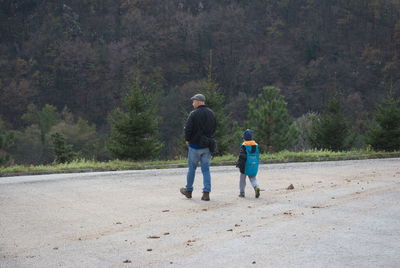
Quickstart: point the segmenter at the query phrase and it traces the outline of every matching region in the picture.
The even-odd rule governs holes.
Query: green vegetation
[[[332,150],[333,151],[342,151],[350,149],[352,147],[354,139],[350,132],[349,121],[343,114],[339,100],[337,98],[333,98],[329,100],[327,105],[326,110],[318,119],[314,121],[312,125],[312,129],[311,133],[309,137],[312,148]]]
[[[255,131],[255,138],[265,152],[304,151],[315,149],[338,151],[371,148],[377,151],[390,151],[399,150],[400,131],[398,103],[400,96],[400,0],[313,1],[309,0],[277,1],[273,0],[231,1],[188,0],[182,1],[148,0],[122,1],[103,0],[77,1],[17,1],[2,1],[0,13],[0,163],[4,167],[16,165],[48,165],[80,159],[92,159],[101,162],[123,159],[139,161],[146,159],[179,159],[186,156],[183,134],[183,127],[188,113],[192,110],[190,97],[197,93],[206,95],[207,103],[216,113],[218,126],[216,132],[220,155],[236,154],[244,130],[249,127]],[[340,107],[326,107],[327,100],[333,96],[337,97]],[[136,86],[142,93],[126,98],[129,89]],[[389,95],[393,100],[380,108],[376,105]],[[132,84],[132,77],[140,73],[140,84]]]
[[[215,113],[217,124],[216,133],[215,131],[214,138],[216,139],[218,148],[217,153],[218,155],[222,155],[227,153],[229,145],[232,143],[229,127],[230,118],[228,117],[224,107],[225,97],[218,91],[218,85],[209,78],[209,80],[203,84],[206,91],[206,103],[213,111]]]
[[[262,155],[261,160],[266,162],[270,161],[285,162],[296,162],[321,161],[340,160],[344,160],[377,158],[398,157],[400,152],[396,152],[392,153],[382,152],[367,150],[341,151],[319,150],[308,150],[310,151],[299,152],[295,152],[283,151],[278,153],[267,155]]]
[[[30,174],[64,173],[73,172],[111,171],[120,170],[132,170],[151,169],[172,168],[187,167],[187,161],[185,157],[180,159],[167,161],[140,161],[138,162],[117,160],[102,162],[87,160],[75,160],[68,163],[47,165],[28,165],[30,166],[17,165],[6,167],[0,167],[0,176],[6,176]],[[261,155],[261,163],[265,163],[270,164],[274,163],[322,161],[337,160],[345,160],[383,158],[400,157],[400,151],[389,153],[366,150],[342,152],[334,152],[326,150],[309,150],[311,151],[297,152],[282,151],[278,153]],[[238,157],[234,155],[225,155],[212,158],[212,165],[230,165],[234,166]]]
[[[249,112],[247,126],[255,132],[255,138],[259,143],[263,151],[276,152],[291,148],[296,143],[298,136],[298,131],[294,125],[293,120],[288,113],[287,104],[280,92],[280,89],[269,86],[263,88],[261,93],[253,100],[249,101]]]
[[[400,100],[395,99],[390,97],[386,99],[383,104],[378,105],[377,110],[375,114],[375,120],[369,128],[367,135],[368,143],[376,150],[394,151],[400,149]]]
[[[123,111],[118,108],[110,115],[111,133],[108,144],[108,148],[116,158],[137,160],[146,159],[155,159],[162,147],[162,143],[158,139],[158,127],[159,121],[156,115],[156,108],[152,103],[152,96],[144,93],[140,85],[138,78],[136,77],[134,82],[131,87],[129,94],[124,99],[124,107],[125,111]]]
[[[136,169],[154,168],[158,168],[163,166],[168,168],[168,165],[181,164],[185,163],[185,160],[162,161],[144,161],[138,162],[118,160],[114,160],[106,162],[101,162],[90,160],[74,160],[68,163],[47,165],[31,165],[27,166],[21,165],[17,165],[1,168],[0,169],[0,174],[11,173],[27,173],[32,174],[39,173],[37,174],[46,173],[71,172],[100,171],[106,171]]]
[[[66,143],[64,135],[60,133],[57,132],[51,135],[54,150],[55,156],[54,162],[57,164],[63,164],[61,163],[71,162],[73,159],[74,155],[72,151],[72,147],[71,145]]]

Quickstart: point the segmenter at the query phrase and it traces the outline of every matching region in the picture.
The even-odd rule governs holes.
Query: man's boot
[[[209,192],[203,192],[203,196],[202,196],[201,200],[206,201],[210,201]]]
[[[180,192],[184,195],[189,199],[192,198],[192,191],[188,191],[184,188],[182,188],[181,187]]]

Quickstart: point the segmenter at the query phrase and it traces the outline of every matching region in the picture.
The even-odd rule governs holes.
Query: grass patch
[[[267,163],[274,163],[297,162],[327,161],[344,160],[367,159],[379,158],[383,158],[400,157],[400,151],[396,152],[379,152],[368,150],[357,150],[351,151],[335,152],[327,150],[310,150],[308,151],[298,152],[294,152],[284,151],[272,154],[264,154],[260,157],[262,162]]]
[[[294,152],[284,151],[272,154],[263,154],[260,159],[267,160],[284,160],[299,159],[297,160],[306,159],[313,159],[317,161],[322,158],[334,158],[343,156],[366,155],[371,155],[377,152],[370,151],[364,150],[366,151],[353,151],[335,152],[327,150],[311,150],[307,151],[299,152]]]
[[[0,167],[0,176],[6,176],[32,174],[61,173],[68,172],[108,171],[125,170],[153,169],[160,168],[167,168],[186,167],[187,159],[182,157],[181,159],[165,161],[130,161],[114,160],[105,162],[101,162],[89,160],[76,160],[69,163],[61,164],[39,165],[36,166],[32,165],[27,166],[17,165],[6,167]],[[262,154],[260,157],[261,163],[278,163],[295,162],[318,161],[340,160],[380,158],[400,157],[400,151],[390,153],[365,150],[338,152],[334,152],[327,150],[310,150],[302,152],[294,152],[284,151],[272,154]],[[215,156],[212,161],[212,165],[234,165],[237,159],[235,155]]]
[[[139,169],[167,167],[170,166],[178,165],[183,162],[183,160],[163,161],[136,161],[138,162],[130,161],[114,160],[105,162],[101,162],[89,160],[82,159],[80,160],[75,160],[71,162],[62,164],[36,165],[31,165],[27,166],[21,165],[17,165],[6,167],[0,167],[0,175],[6,173],[33,173],[42,172],[49,173],[53,172],[80,171],[82,172],[87,171],[101,171],[110,170],[108,171],[120,170]]]

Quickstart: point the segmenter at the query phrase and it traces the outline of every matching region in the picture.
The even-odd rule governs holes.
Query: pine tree
[[[63,163],[70,162],[74,159],[74,154],[72,150],[72,145],[66,143],[65,138],[61,133],[55,132],[57,133],[55,133],[51,135],[54,153],[55,155],[54,162],[58,164]]]
[[[249,101],[249,109],[247,127],[255,131],[255,137],[261,148],[274,152],[290,148],[297,141],[298,132],[293,123],[293,119],[288,115],[287,104],[284,100],[283,96],[280,93],[280,89],[269,86],[263,88],[261,93],[256,97],[258,98]]]
[[[212,76],[213,75],[212,68],[212,50],[210,50],[209,60],[208,73],[207,81],[203,83],[203,86],[206,90],[206,103],[213,111],[215,115],[217,123],[216,130],[214,137],[217,143],[217,154],[220,155],[227,153],[229,146],[232,142],[231,140],[232,136],[229,132],[229,118],[224,108],[225,106],[225,98],[221,92],[220,92],[218,83],[215,82]]]
[[[326,110],[319,119],[315,120],[312,126],[312,132],[310,136],[310,142],[313,147],[317,149],[326,149],[334,151],[340,151],[345,150],[350,148],[354,142],[354,137],[352,134],[351,136],[348,120],[342,112],[340,103],[337,98],[331,98],[326,106]]]
[[[162,147],[162,145],[158,138],[158,128],[159,120],[157,116],[155,106],[150,102],[152,101],[151,96],[143,93],[137,76],[131,87],[130,92],[123,100],[124,112],[118,108],[110,114],[109,119],[111,126],[111,134],[108,141],[107,147],[114,156],[120,159],[127,159],[138,160],[155,158],[159,153]]]
[[[378,150],[391,151],[400,150],[400,101],[391,97],[386,98],[383,103],[384,104],[378,105],[374,118],[374,123],[370,125],[367,134],[367,143],[371,145],[373,149]]]

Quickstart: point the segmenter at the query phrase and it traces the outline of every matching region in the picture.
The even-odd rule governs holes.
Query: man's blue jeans
[[[211,154],[208,148],[199,149],[195,149],[188,146],[188,164],[187,183],[186,187],[185,187],[187,191],[193,191],[193,185],[195,176],[195,172],[198,164],[200,162],[202,174],[203,174],[203,192],[211,192],[211,181],[210,168]]]

